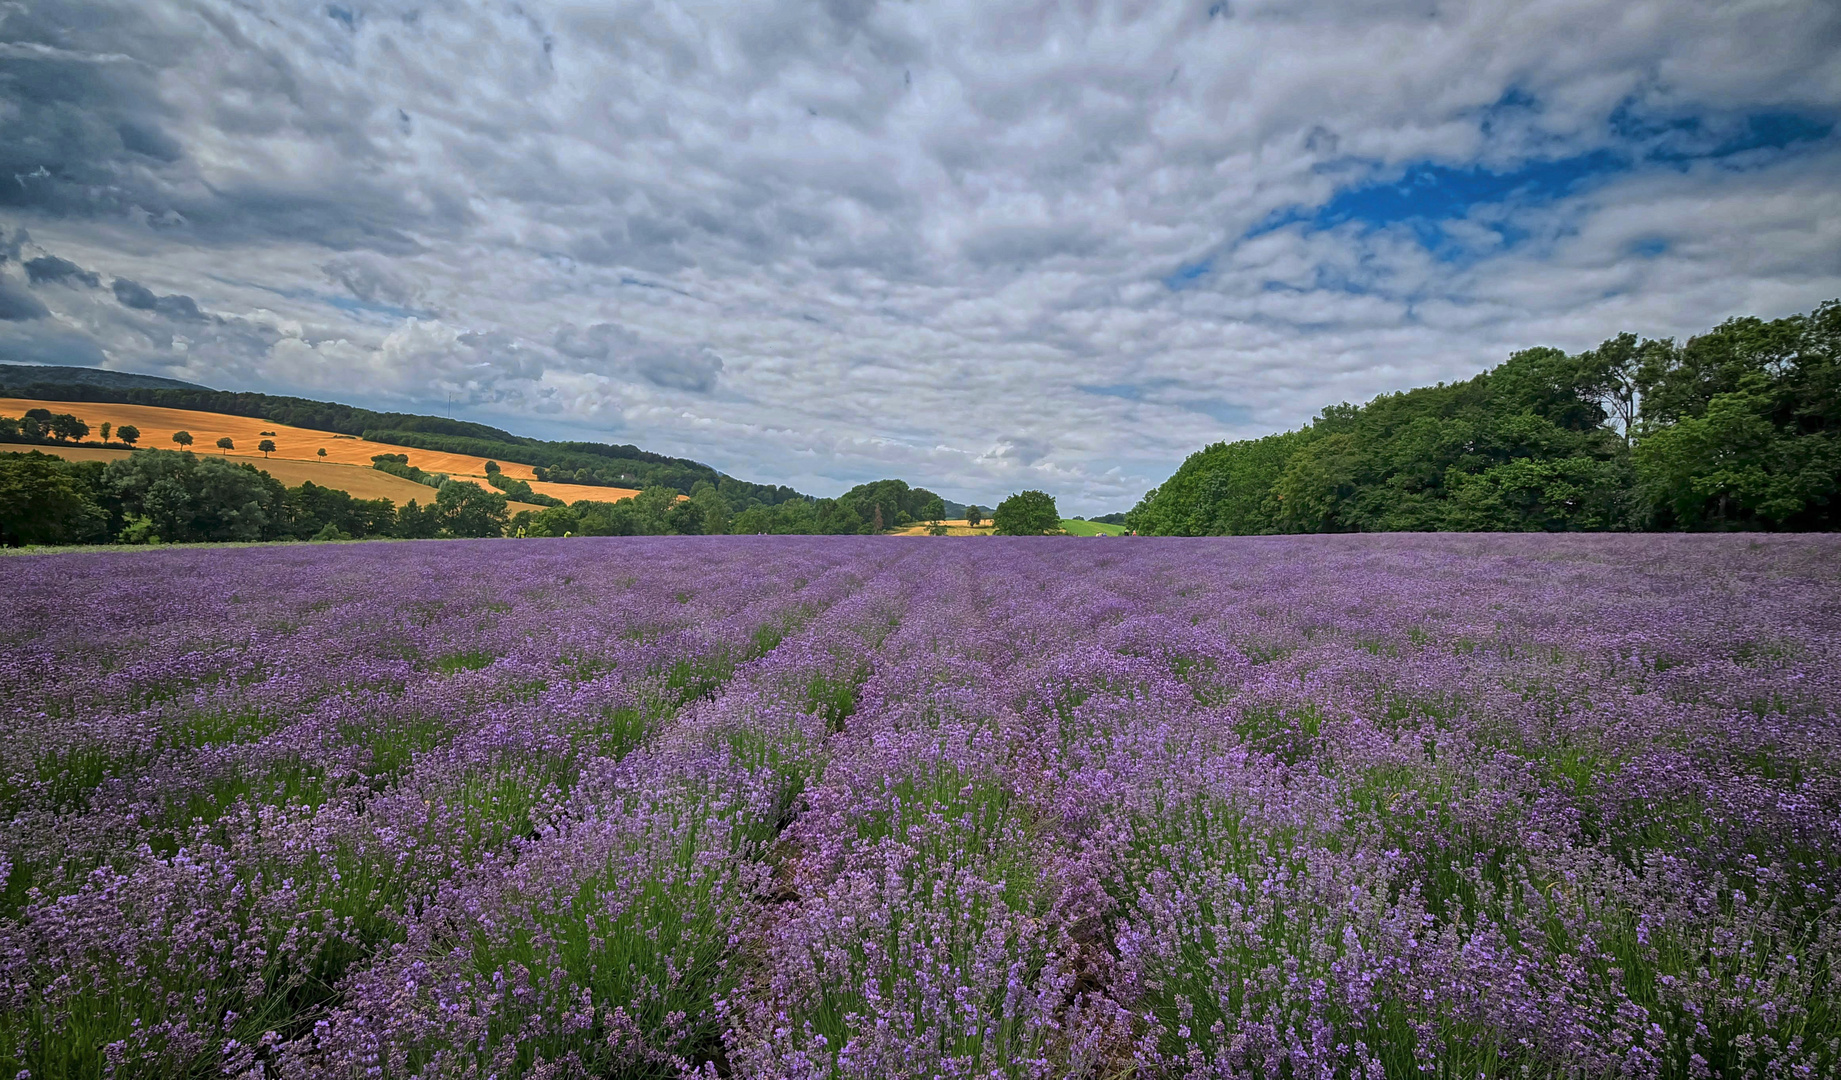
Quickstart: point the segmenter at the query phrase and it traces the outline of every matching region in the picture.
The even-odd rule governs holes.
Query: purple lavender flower
[[[1824,1076],[1841,1072],[1841,542],[1825,536],[1390,536],[1084,542],[1045,540],[898,544],[871,538],[677,538],[206,549],[17,557],[0,565],[0,1067],[16,1075],[985,1077]],[[101,636],[69,612],[110,612],[120,632]]]

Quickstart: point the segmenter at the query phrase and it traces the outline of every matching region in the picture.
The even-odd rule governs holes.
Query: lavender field
[[[1833,1077],[1841,1066],[1841,537],[1395,535],[1186,541],[695,538],[399,543],[31,556],[0,561],[0,1072],[11,1077],[566,1077]]]

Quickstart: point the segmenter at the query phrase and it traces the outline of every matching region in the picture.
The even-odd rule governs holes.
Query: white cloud
[[[819,2],[426,4],[289,2],[46,0],[0,20],[0,174],[0,221],[83,268],[195,301],[222,321],[178,327],[98,293],[34,288],[33,297],[94,340],[109,362],[207,382],[433,408],[447,402],[516,429],[623,440],[819,493],[893,474],[987,505],[1015,486],[1045,486],[1082,511],[1124,508],[1200,444],[1299,424],[1326,403],[1472,373],[1537,342],[1579,349],[1622,330],[1682,336],[1736,313],[1785,314],[1841,293],[1835,136],[1805,140],[1794,153],[1650,164],[1554,200],[1457,216],[1434,253],[1410,226],[1253,227],[1418,162],[1506,170],[1617,146],[1635,126],[1702,150],[1758,113],[1834,119],[1841,110],[1841,12],[1819,1],[1724,5],[1681,0],[1518,3],[1141,2],[1092,4]],[[1183,266],[1196,273],[1174,291],[1163,280]]]

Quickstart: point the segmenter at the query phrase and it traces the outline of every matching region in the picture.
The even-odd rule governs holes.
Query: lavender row
[[[489,543],[68,556],[11,561],[0,669],[5,806],[0,1065],[37,1076],[195,1074],[321,1076],[1564,1076],[1831,1075],[1841,1064],[1836,888],[1841,888],[1840,545],[1825,537],[1385,537],[1142,543],[715,539],[522,545],[514,567]],[[108,635],[54,614],[135,611]]]

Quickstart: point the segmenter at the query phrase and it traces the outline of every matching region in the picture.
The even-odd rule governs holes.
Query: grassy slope
[[[1099,535],[1114,536],[1122,535],[1126,531],[1123,525],[1097,523],[1078,519],[1062,519],[1061,526],[1069,535],[1090,537]]]

